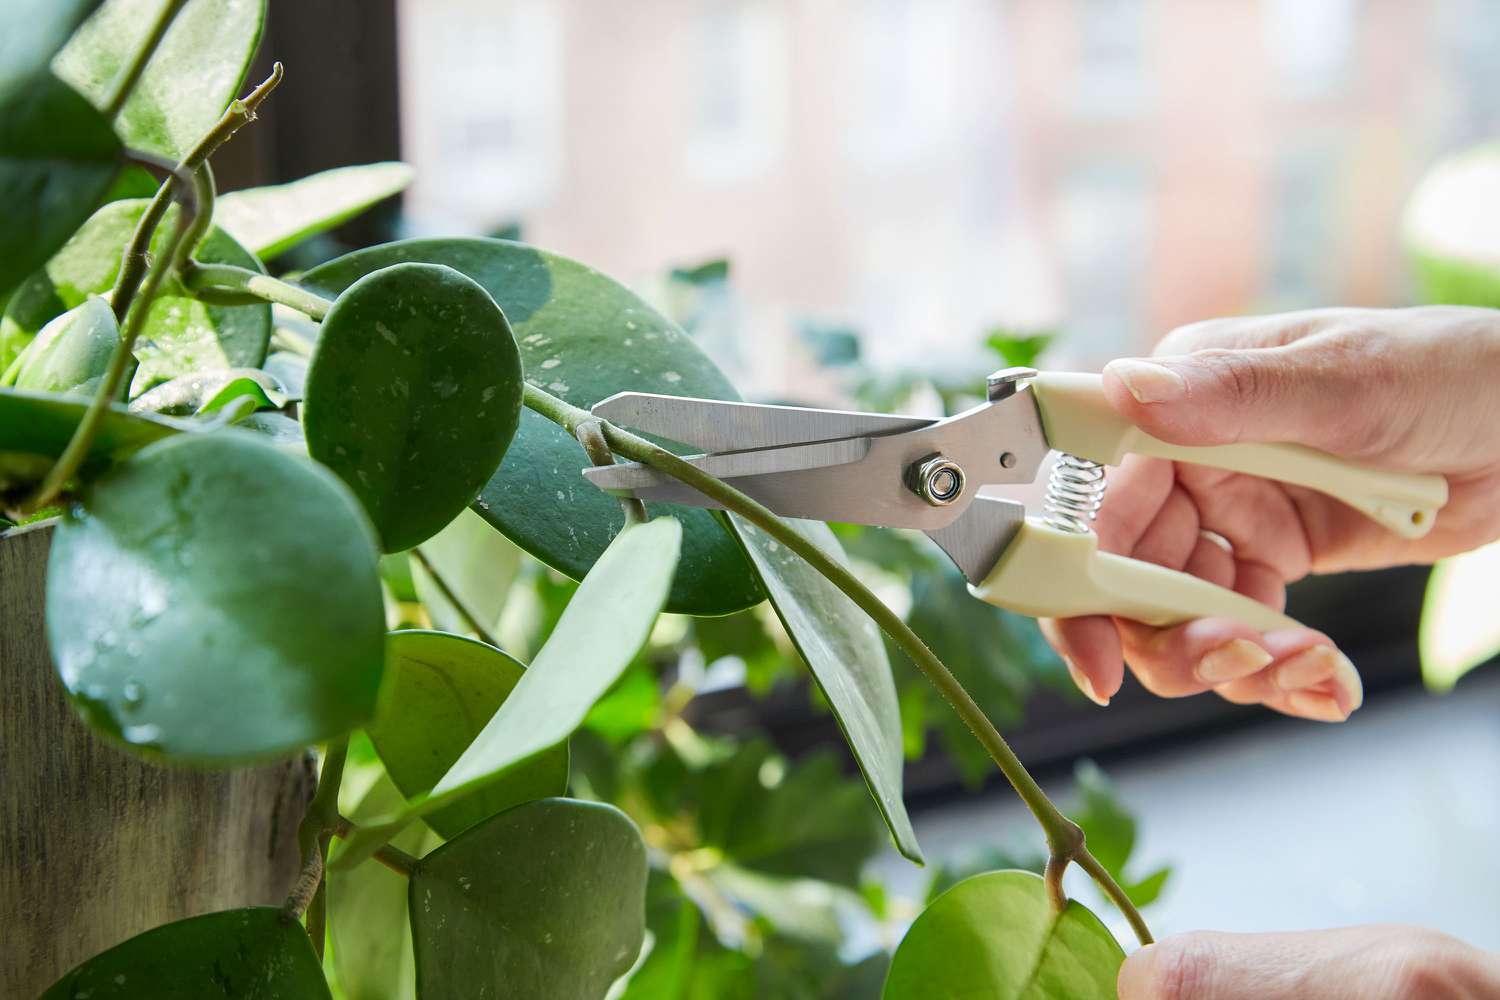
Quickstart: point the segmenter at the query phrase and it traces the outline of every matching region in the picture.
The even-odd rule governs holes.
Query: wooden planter
[[[31,998],[52,984],[63,972],[87,958],[153,926],[205,912],[282,901],[299,868],[295,831],[314,788],[309,762],[296,760],[231,772],[196,772],[153,765],[95,736],[70,709],[49,659],[43,613],[47,553],[53,531],[45,525],[0,534],[0,929],[0,997]]]

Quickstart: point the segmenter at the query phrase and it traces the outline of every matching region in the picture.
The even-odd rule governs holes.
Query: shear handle
[[[1163,628],[1203,617],[1231,618],[1259,631],[1299,627],[1296,621],[1251,598],[1190,575],[1150,563],[1098,551],[1095,534],[1063,531],[1030,517],[1022,524],[986,579],[969,589],[976,598],[1011,611],[1035,617],[1068,617],[1102,614],[1132,619]]]
[[[1036,377],[1031,386],[1050,447],[1106,465],[1118,465],[1125,454],[1133,453],[1246,473],[1316,490],[1348,504],[1402,537],[1415,539],[1427,534],[1448,495],[1444,477],[1372,469],[1302,445],[1274,443],[1240,443],[1203,447],[1181,446],[1162,441],[1134,426],[1107,403],[1099,374],[1043,372]]]

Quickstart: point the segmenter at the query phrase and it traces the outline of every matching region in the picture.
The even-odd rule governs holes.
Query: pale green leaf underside
[[[229,192],[217,198],[214,222],[263,260],[277,255],[307,239],[336,226],[381,201],[401,192],[412,181],[413,169],[402,162],[384,162],[331,169],[286,184]]]

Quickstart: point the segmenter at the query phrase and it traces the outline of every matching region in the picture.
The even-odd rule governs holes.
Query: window
[[[692,137],[688,149],[688,166],[701,179],[721,182],[743,179],[764,170],[780,158],[787,97],[787,75],[784,6],[771,0],[715,0],[704,7],[697,18],[697,37],[690,58],[697,61]]]

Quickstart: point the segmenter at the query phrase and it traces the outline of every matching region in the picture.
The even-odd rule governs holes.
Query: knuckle
[[[1249,352],[1218,349],[1212,349],[1200,353],[1199,358],[1223,390],[1241,404],[1255,403],[1264,399],[1273,391],[1275,378],[1272,368],[1264,364]]]

